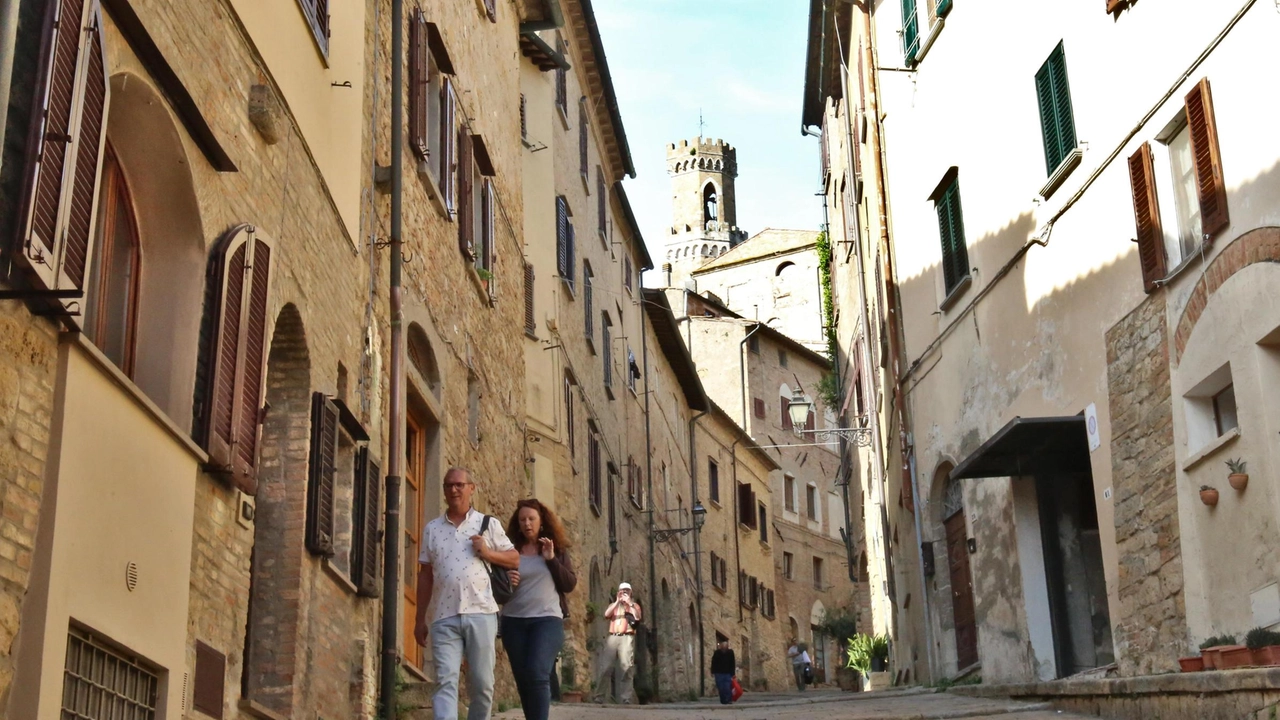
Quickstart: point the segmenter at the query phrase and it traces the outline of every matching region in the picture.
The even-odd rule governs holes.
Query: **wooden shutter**
[[[454,129],[456,113],[456,104],[451,77],[442,77],[441,90],[441,147],[440,170],[438,178],[446,209],[451,213],[455,211],[455,160],[458,149],[457,144],[458,135]]]
[[[759,419],[764,419],[766,412],[764,399],[758,398],[753,398],[753,404],[754,416]]]
[[[1229,225],[1226,189],[1209,82],[1207,78],[1203,78],[1186,97],[1185,106],[1201,211],[1202,229],[1205,243],[1211,243],[1214,235]]]
[[[815,409],[811,408],[806,420],[805,430],[811,432],[816,429],[816,414]]]
[[[412,13],[409,30],[409,86],[408,90],[409,118],[409,143],[416,156],[425,161],[429,156],[428,100],[429,88],[429,58],[430,52],[427,25],[424,14],[420,8],[415,8]]]
[[[313,393],[305,543],[308,550],[313,553],[330,557],[334,555],[334,507],[336,455],[338,442],[339,408],[322,393]]]
[[[585,179],[588,174],[588,133],[586,105],[585,100],[579,103],[579,131],[580,173]]]
[[[256,466],[266,353],[266,326],[272,267],[272,244],[251,225],[244,224],[233,228],[215,244],[207,275],[206,318],[202,327],[201,356],[195,408],[194,437],[208,451],[210,470],[229,475],[234,486],[251,495],[256,493]]]
[[[525,332],[532,336],[536,334],[535,297],[535,272],[532,264],[524,262],[524,318]]]
[[[792,430],[793,427],[789,413],[790,399],[785,397],[780,397],[781,421],[781,425],[784,430]]]
[[[464,128],[459,127],[457,135],[458,158],[457,171],[457,225],[460,252],[471,261],[475,259],[475,230],[474,186],[473,149],[471,140]]]
[[[556,201],[557,263],[557,270],[560,276],[571,282],[571,267],[568,261],[568,211],[566,199],[562,196],[557,196]]]
[[[633,265],[629,255],[624,257],[624,285],[628,291],[633,290],[634,274],[635,276]]]
[[[52,290],[83,290],[90,267],[96,205],[105,145],[105,123],[109,99],[109,84],[105,65],[101,13],[97,0],[60,0],[50,3],[41,48],[37,98],[23,192],[22,248],[18,256],[38,286]]]
[[[525,94],[521,93],[519,109],[520,116],[521,138],[523,140],[527,140],[528,135],[527,130],[527,100]]]
[[[597,167],[597,195],[598,217],[598,231],[602,239],[605,240],[607,246],[607,208],[606,187],[602,170]]]
[[[902,16],[903,20],[902,37],[905,63],[909,65],[914,64],[920,45],[918,30],[918,22],[916,4],[916,0],[902,0]]]
[[[584,265],[583,305],[584,311],[584,331],[585,335],[588,340],[594,340],[593,305],[593,276],[589,268]]]
[[[356,460],[353,511],[352,577],[357,585],[359,595],[366,597],[377,597],[379,593],[379,532],[381,473],[379,465],[367,447],[359,449]]]
[[[754,513],[754,504],[751,500],[750,486],[743,483],[738,483],[736,488],[738,509],[737,507],[738,522],[749,527],[751,524],[750,519]]]
[[[493,181],[488,177],[483,181],[482,210],[483,228],[482,226],[483,263],[489,274],[486,283],[490,300],[494,299],[497,293],[496,240],[495,207],[496,201]]]
[[[1064,46],[1060,41],[1035,76],[1047,169],[1047,174],[1052,175],[1060,163],[1076,146],[1075,129],[1065,62]]]
[[[491,23],[497,23],[496,12],[496,0],[484,0],[486,14]]]
[[[224,717],[224,691],[226,683],[226,655],[201,641],[197,640],[194,685],[192,703],[194,709],[208,716],[219,720]]]
[[[1149,293],[1156,289],[1158,283],[1167,273],[1163,234],[1159,212],[1151,149],[1149,143],[1145,143],[1128,160],[1135,220],[1139,258],[1145,290]]]
[[[1128,0],[1106,0],[1106,12],[1110,14],[1122,9],[1128,5]]]
[[[571,289],[575,286],[576,262],[576,235],[574,225],[568,222],[567,227],[566,245],[567,263],[567,273],[565,277]]]

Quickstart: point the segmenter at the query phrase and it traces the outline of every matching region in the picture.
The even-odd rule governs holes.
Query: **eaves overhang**
[[[1014,418],[964,459],[948,476],[952,479],[1034,476],[1048,474],[1091,472],[1085,415],[1053,417]]]

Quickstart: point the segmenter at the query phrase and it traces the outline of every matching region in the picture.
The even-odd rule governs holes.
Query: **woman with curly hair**
[[[549,717],[550,697],[550,677],[555,660],[564,642],[564,620],[568,615],[565,595],[575,588],[577,580],[566,550],[569,545],[564,528],[554,513],[536,498],[519,501],[506,529],[520,555],[520,569],[508,571],[515,591],[502,610],[501,635],[513,671],[526,720],[545,720]]]

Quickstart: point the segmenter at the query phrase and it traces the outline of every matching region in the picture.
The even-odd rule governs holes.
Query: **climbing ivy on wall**
[[[834,319],[834,309],[831,272],[832,250],[828,233],[824,231],[818,235],[816,242],[819,264],[819,270],[822,298],[823,327],[827,343],[827,354],[834,367],[838,358],[837,332]],[[819,381],[818,390],[819,394],[826,407],[834,410],[839,407],[842,395],[838,375],[834,372],[830,372]]]

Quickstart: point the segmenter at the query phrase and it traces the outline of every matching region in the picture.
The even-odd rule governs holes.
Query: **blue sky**
[[[808,3],[804,0],[595,0],[594,5],[638,177],[626,181],[626,189],[656,264],[660,265],[671,216],[669,179],[665,169],[665,144],[697,136],[700,108],[705,122],[704,136],[722,138],[737,148],[739,171],[737,182],[738,225],[753,234],[766,227],[820,228],[822,199],[813,194],[818,191],[818,139],[800,135],[800,124]]]

